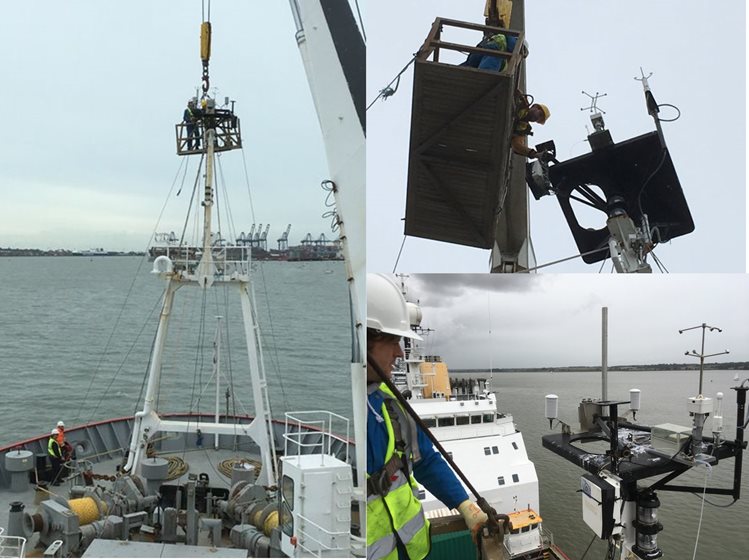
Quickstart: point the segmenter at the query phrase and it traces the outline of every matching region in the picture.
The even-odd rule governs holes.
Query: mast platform
[[[522,60],[523,32],[437,18],[415,61],[405,231],[407,235],[487,249],[492,247],[495,221],[508,187],[511,157],[511,139],[517,71]],[[517,39],[512,53],[441,41],[443,26],[507,35]],[[491,54],[505,59],[504,69],[499,72],[440,62],[440,53],[443,49],[462,52]]]
[[[214,152],[222,152],[242,148],[240,120],[232,111],[220,109],[209,110],[202,114],[194,124],[183,122],[175,125],[177,148],[177,154],[181,156],[206,153],[205,139],[205,131],[212,128],[215,132],[214,139]]]
[[[203,255],[203,246],[175,245],[155,248],[153,254],[155,258],[154,263],[154,270],[158,272],[172,272],[183,273],[188,276],[195,274],[197,270]],[[251,246],[230,246],[216,245],[211,248],[211,256],[215,269],[217,280],[246,279],[249,275],[251,263]],[[165,261],[158,261],[163,257],[167,257],[171,261],[167,264],[160,264]],[[166,266],[171,266],[171,270],[161,269]]]

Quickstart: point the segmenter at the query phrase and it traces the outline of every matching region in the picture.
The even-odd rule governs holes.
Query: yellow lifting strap
[[[511,19],[512,9],[512,0],[486,0],[484,16],[486,18],[490,18],[492,3],[498,14],[499,18],[504,24],[504,28],[509,28]]]
[[[208,61],[210,58],[211,36],[211,23],[206,21],[201,24],[201,48],[200,53],[202,61]]]

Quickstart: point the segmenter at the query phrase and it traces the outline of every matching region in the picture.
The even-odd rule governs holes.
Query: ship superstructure
[[[451,380],[446,363],[438,355],[423,355],[418,342],[405,339],[404,357],[393,372],[393,381],[409,399],[411,406],[477,490],[496,511],[507,514],[510,519],[510,532],[504,536],[503,548],[504,558],[564,558],[561,552],[550,544],[551,538],[543,531],[539,500],[539,485],[535,467],[528,457],[522,434],[517,428],[511,414],[499,411],[497,397],[491,389],[491,379]],[[427,517],[433,520],[450,517],[453,513],[424,488],[420,488],[419,493]],[[408,301],[412,328],[425,339],[432,331],[421,326],[421,311],[418,304]],[[405,297],[406,287],[401,276],[401,286]]]

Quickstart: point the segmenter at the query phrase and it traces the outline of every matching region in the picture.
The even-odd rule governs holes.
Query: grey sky
[[[632,78],[640,75],[640,67],[653,74],[649,81],[657,102],[677,105],[682,118],[664,125],[665,136],[696,226],[695,232],[659,247],[655,252],[671,272],[744,272],[746,260],[745,91],[745,2],[730,0],[719,6],[704,0],[677,0],[612,2],[534,0],[526,2],[526,36],[530,49],[527,65],[528,91],[550,107],[552,115],[546,126],[534,126],[534,143],[554,138],[561,160],[588,152],[586,125],[590,127],[586,107],[589,100],[580,91],[608,93],[599,103],[615,142],[654,130],[652,119],[647,115],[641,84]],[[375,271],[392,270],[402,243],[413,71],[411,67],[403,76],[397,93],[388,100],[377,102],[368,112],[368,268]],[[403,67],[423,42],[436,16],[482,23],[484,1],[444,0],[431,2],[386,0],[369,6],[368,103]],[[408,237],[397,270],[413,272],[486,272],[490,252]],[[579,253],[556,200],[550,196],[536,202],[531,196],[531,229],[539,265]],[[543,270],[547,272],[597,272],[600,265],[587,265],[578,259]],[[671,118],[670,109],[663,107],[662,118]],[[603,225],[599,220],[583,226]]]
[[[181,162],[175,151],[174,124],[180,121],[186,102],[200,85],[199,30],[201,20],[201,1],[117,2],[70,0],[63,2],[40,1],[7,3],[0,27],[0,46],[3,51],[3,165],[0,169],[0,246],[84,249],[101,246],[110,249],[144,249]],[[220,101],[225,95],[235,100],[242,127],[244,151],[257,222],[271,223],[270,245],[291,222],[290,242],[295,245],[310,231],[316,238],[323,231],[330,238],[329,220],[319,217],[326,210],[320,182],[328,176],[320,131],[294,35],[295,29],[288,1],[242,2],[238,0],[213,0],[211,7],[212,35],[211,84]],[[223,173],[231,193],[235,193],[234,220],[237,231],[248,230],[253,222],[240,152],[222,155]],[[182,195],[174,197],[158,230],[181,230],[184,208],[194,180],[198,156],[192,156]]]
[[[601,363],[601,307],[609,308],[609,365],[698,362],[684,355],[685,350],[700,349],[700,329],[678,335],[678,330],[705,323],[723,329],[722,333],[707,334],[706,353],[714,353],[729,349],[730,355],[712,358],[716,361],[748,361],[746,342],[749,338],[749,278],[744,274],[691,274],[667,276],[639,275],[634,276],[569,274],[553,275],[421,274],[406,279],[409,300],[419,300],[423,314],[422,326],[435,330],[426,339],[424,353],[441,355],[450,368],[479,368],[492,366],[504,368],[582,365],[595,366]]]

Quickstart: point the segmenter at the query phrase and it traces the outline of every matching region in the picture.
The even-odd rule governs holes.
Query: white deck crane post
[[[364,321],[366,305],[365,162],[365,46],[361,31],[357,25],[348,0],[289,0],[296,27],[296,36],[322,132],[336,207],[336,222],[344,256],[351,306],[352,336],[351,377],[356,461],[357,465],[354,498],[359,506],[359,522],[361,527],[366,527],[366,464],[365,363],[364,359],[365,335]]]

